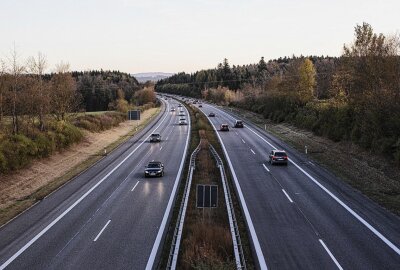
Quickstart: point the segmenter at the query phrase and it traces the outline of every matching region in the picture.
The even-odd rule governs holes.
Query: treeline
[[[82,128],[92,131],[99,131],[113,127],[126,119],[126,111],[131,108],[139,106],[143,109],[155,106],[156,100],[153,87],[140,86],[137,80],[128,74],[117,71],[70,72],[68,64],[62,63],[58,64],[53,73],[45,73],[48,67],[46,59],[40,52],[36,57],[30,57],[25,61],[21,60],[15,49],[4,59],[0,59],[0,172],[6,172],[24,167],[34,158],[47,157],[53,153],[81,140],[83,136]],[[87,111],[98,111],[100,110],[114,110],[118,112],[95,115],[85,115],[77,114]]]
[[[337,58],[320,56],[282,58],[265,62],[263,57],[258,64],[230,67],[227,58],[214,69],[204,70],[190,74],[180,73],[158,82],[156,86],[156,91],[203,98],[221,104],[236,106],[262,114],[266,118],[278,122],[289,122],[299,127],[311,130],[316,134],[328,137],[335,141],[348,140],[374,152],[384,154],[390,159],[394,159],[400,166],[400,51],[399,36],[387,36],[375,33],[369,24],[364,23],[355,27],[355,40],[349,45],[344,45],[342,56]]]
[[[85,111],[105,111],[109,109],[110,104],[114,102],[123,95],[123,97],[127,102],[131,101],[136,91],[140,90],[141,87],[136,79],[129,74],[116,71],[105,71],[102,70],[98,71],[76,72],[71,73],[72,77],[76,80],[77,90],[82,97],[82,106]]]

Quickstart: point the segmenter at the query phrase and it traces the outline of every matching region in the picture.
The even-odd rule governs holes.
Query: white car
[[[184,111],[180,111],[178,115],[180,116],[184,116],[185,115]]]
[[[179,125],[187,125],[188,124],[186,119],[184,118],[180,118],[179,121]]]
[[[170,111],[172,112],[176,110],[175,109],[173,106]]]

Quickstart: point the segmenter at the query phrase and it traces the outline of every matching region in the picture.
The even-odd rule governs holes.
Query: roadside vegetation
[[[154,90],[151,85],[140,85],[131,75],[115,71],[70,72],[68,64],[61,63],[56,66],[55,73],[45,73],[47,66],[46,58],[40,52],[37,57],[31,57],[23,62],[14,48],[7,59],[0,60],[0,173],[7,173],[26,167],[33,159],[48,157],[56,151],[60,151],[75,143],[82,141],[84,134],[83,130],[97,132],[109,129],[126,120],[126,112],[130,109],[146,110],[157,105]],[[94,111],[115,111],[98,114],[89,114],[81,113],[89,110]]]
[[[220,104],[241,108],[260,114],[266,119],[276,123],[289,123],[297,127],[311,131],[315,134],[328,138],[336,142],[345,141],[355,144],[395,166],[400,166],[400,50],[399,35],[387,35],[375,33],[369,24],[365,23],[355,26],[355,38],[352,43],[343,47],[342,57],[314,56],[286,57],[266,62],[262,56],[258,64],[230,67],[227,58],[216,69],[202,70],[192,74],[180,73],[156,83],[156,91],[202,98]]]

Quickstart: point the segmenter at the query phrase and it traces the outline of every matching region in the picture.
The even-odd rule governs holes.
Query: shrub
[[[46,137],[46,133],[42,134],[38,134],[34,140],[35,145],[36,143],[37,149],[37,156],[40,157],[47,157],[51,155],[56,148],[55,142],[53,139],[53,137],[47,136]]]
[[[23,135],[20,134],[16,135],[12,135],[10,136],[2,142],[0,147],[3,155],[6,161],[6,166],[5,170],[13,170],[21,168],[29,163],[32,157],[36,155],[38,151],[36,144],[30,139]]]

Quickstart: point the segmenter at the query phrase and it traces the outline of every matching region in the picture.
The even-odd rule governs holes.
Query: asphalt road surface
[[[202,111],[207,115],[213,111],[217,116],[209,118],[217,130],[222,123],[230,124],[230,132],[218,131],[233,170],[234,178],[253,243],[254,252],[259,261],[259,268],[267,269],[400,269],[400,219],[387,211],[338,179],[328,171],[279,140],[250,123],[245,123],[245,128],[233,128],[235,116],[209,104],[203,104]],[[275,148],[287,150],[290,161],[287,166],[271,166],[268,162],[268,153]]]
[[[1,228],[0,233],[0,269],[146,269],[150,269],[156,265],[158,257],[158,249],[163,240],[164,230],[169,218],[170,210],[173,204],[177,186],[187,148],[190,125],[184,126],[177,125],[179,119],[178,112],[170,112],[171,105],[176,107],[177,102],[168,100],[163,107],[164,112],[157,117],[142,131],[98,163]],[[144,178],[144,166],[151,160],[163,161],[165,168],[165,176],[160,178]],[[162,137],[161,143],[149,143],[148,136],[154,132],[159,132]]]

